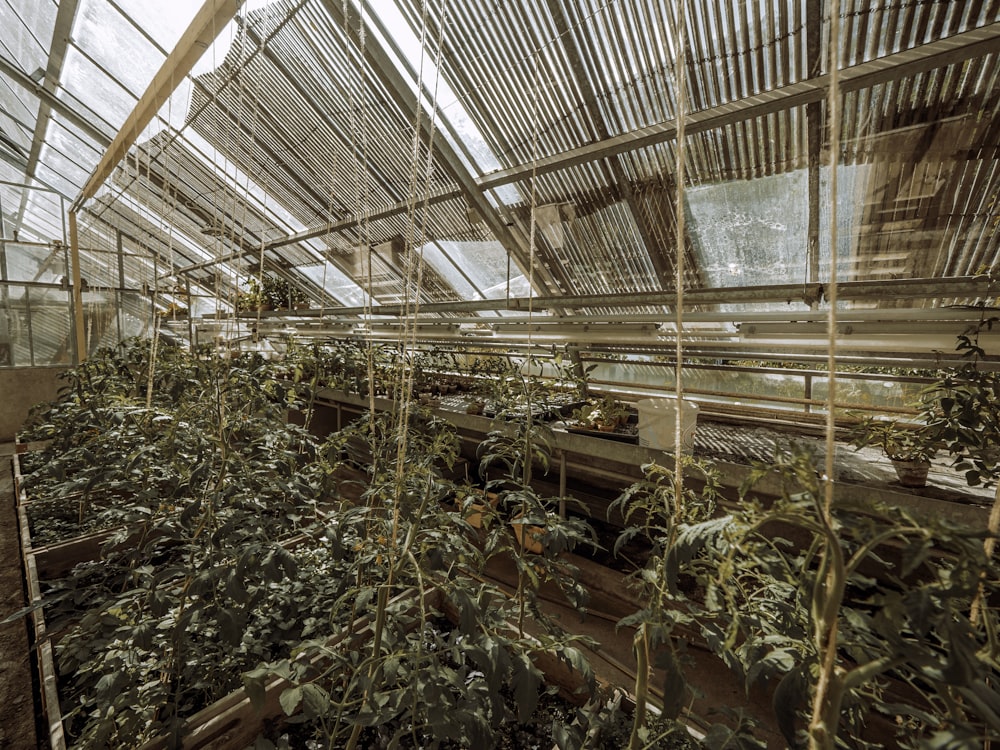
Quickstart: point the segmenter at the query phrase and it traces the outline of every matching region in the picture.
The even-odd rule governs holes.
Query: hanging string
[[[369,203],[369,189],[367,175],[368,141],[366,84],[367,70],[365,63],[366,43],[366,27],[363,21],[366,13],[366,3],[362,0],[358,4],[358,56],[357,83],[360,90],[360,97],[356,94],[354,86],[348,86],[348,107],[350,115],[351,144],[356,154],[354,159],[355,175],[355,210],[360,219],[358,226],[356,257],[363,258],[365,262],[362,271],[364,282],[364,304],[363,319],[368,332],[366,342],[366,371],[368,380],[369,414],[375,415],[375,388],[374,342],[371,335],[373,290],[373,275],[372,271],[370,221],[366,208]],[[345,36],[350,37],[350,2],[343,0],[341,8]],[[375,437],[375,420],[369,419],[370,437]]]
[[[840,119],[839,65],[840,33],[839,0],[831,0],[829,56],[830,84],[827,103],[828,110],[830,153],[830,185],[832,199],[830,203],[830,267],[826,291],[829,307],[827,319],[828,332],[827,341],[828,353],[827,362],[828,382],[824,476],[822,477],[823,495],[821,506],[821,522],[829,537],[836,534],[833,515],[834,485],[836,377],[837,274],[837,166],[839,149]],[[823,708],[827,703],[837,659],[838,619],[833,617],[827,632],[816,634],[819,657],[821,662],[813,699],[813,709],[810,725],[811,740],[832,730],[823,723]],[[825,549],[830,558],[825,584],[831,593],[834,589],[835,579],[844,575],[843,551],[837,541],[830,539],[826,544]]]
[[[240,122],[243,118],[239,116],[245,107],[248,96],[246,81],[247,68],[253,57],[246,48],[249,35],[250,17],[248,13],[239,25],[238,48],[244,57],[234,75],[237,83],[236,121]],[[231,243],[241,250],[244,246],[250,199],[250,188],[251,176],[247,173],[242,196],[237,195],[234,190],[233,201],[234,209],[240,208],[239,202],[242,197],[242,203],[239,234],[237,234],[237,224],[233,220],[231,228]],[[247,137],[248,161],[253,157],[249,155],[256,141],[260,111],[260,76],[254,76],[254,84],[252,93],[250,111],[250,131]],[[264,276],[266,239],[262,230],[257,261],[257,277],[262,287]],[[266,215],[270,171],[265,171],[263,187],[263,215]],[[262,305],[257,304],[253,330],[260,332]],[[264,55],[270,37],[268,33],[260,33],[260,52]],[[242,135],[242,130],[235,125],[237,139]],[[266,14],[262,14],[261,24],[264,24]],[[238,303],[238,297],[233,302],[234,310]],[[228,157],[224,157],[224,163],[228,163]],[[232,213],[235,220],[236,211]]]
[[[675,378],[674,389],[675,401],[674,500],[676,513],[680,513],[682,509],[683,485],[683,384],[682,380],[683,342],[684,279],[685,269],[685,214],[684,210],[686,97],[686,23],[685,0],[679,0],[675,7],[676,42],[677,46],[674,69],[677,92],[675,121],[677,130],[675,152],[676,203],[675,208],[676,245],[675,262]]]
[[[836,376],[838,273],[838,219],[837,170],[840,136],[839,46],[840,29],[839,0],[832,0],[831,10],[830,65],[830,86],[828,94],[830,152],[831,156],[830,173],[830,267],[826,294],[829,306],[828,313],[828,350],[827,365],[829,384],[827,398],[825,486],[824,502],[828,519],[832,507],[834,484]]]
[[[527,315],[529,323],[527,341],[529,364],[533,347],[534,275],[537,234],[536,212],[537,208],[537,181],[538,145],[540,138],[539,110],[540,88],[540,50],[535,50],[533,58],[533,89],[531,107],[531,120],[533,124],[531,144],[531,157],[529,226],[528,249],[528,304]],[[532,405],[529,403],[526,410],[530,426]],[[530,456],[525,456],[525,462],[530,461]]]
[[[446,3],[439,24],[439,33],[436,41],[435,80],[432,92],[427,145],[423,173],[423,191],[418,190],[421,136],[423,113],[422,99],[425,55],[421,53],[416,88],[417,96],[411,145],[410,197],[407,214],[406,245],[403,250],[409,260],[404,283],[404,317],[398,340],[401,344],[402,362],[397,403],[401,404],[396,425],[398,440],[396,475],[397,479],[395,513],[398,521],[399,502],[403,489],[403,480],[407,450],[407,439],[411,400],[408,396],[413,387],[413,369],[409,364],[408,352],[416,352],[417,319],[422,292],[424,258],[423,253],[424,230],[417,231],[417,194],[421,192],[425,197],[421,206],[422,226],[426,224],[429,208],[428,200],[433,174],[434,141],[437,122],[437,101],[443,45],[443,33],[446,25],[447,11]],[[427,50],[428,4],[423,1],[421,11],[421,31],[419,48]]]

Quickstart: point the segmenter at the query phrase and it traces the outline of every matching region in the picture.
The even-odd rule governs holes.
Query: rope
[[[828,110],[831,163],[831,189],[830,266],[827,296],[829,307],[827,321],[827,368],[829,383],[827,398],[825,465],[822,481],[824,493],[820,507],[824,557],[827,561],[824,584],[829,597],[835,596],[838,586],[844,585],[841,579],[845,574],[842,553],[833,516],[835,443],[834,438],[836,398],[837,248],[837,169],[840,123],[839,96],[839,45],[840,33],[839,0],[831,0],[830,49],[830,85],[827,104]],[[812,711],[809,726],[810,748],[832,746],[836,734],[836,726],[827,726],[825,715],[836,675],[837,663],[838,611],[827,621],[827,612],[820,612],[814,635],[819,661],[819,671],[812,699]],[[829,603],[825,603],[823,609],[830,610]]]

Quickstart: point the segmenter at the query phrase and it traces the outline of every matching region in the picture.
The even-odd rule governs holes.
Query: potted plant
[[[571,418],[586,429],[594,429],[604,432],[613,432],[621,425],[627,422],[630,412],[627,406],[607,393],[600,401],[590,399],[579,407],[573,410]]]
[[[914,427],[905,426],[897,420],[880,418],[869,415],[864,417],[849,431],[848,440],[858,449],[867,446],[878,446],[891,461],[901,484],[907,487],[925,487],[931,460],[942,445],[935,432],[926,426]]]
[[[272,275],[264,275],[261,279],[261,289],[265,303],[275,310],[287,308],[288,304],[287,297],[287,286],[285,281]]]
[[[266,275],[262,278],[261,290],[266,303],[276,310],[309,308],[309,298],[302,290],[287,280],[270,275]]]
[[[290,282],[287,283],[288,295],[288,300],[292,309],[307,309],[311,306],[309,298],[303,290]]]
[[[237,310],[247,312],[271,309],[261,281],[257,278],[251,276],[247,281],[247,289],[244,291],[240,291],[237,297]]]

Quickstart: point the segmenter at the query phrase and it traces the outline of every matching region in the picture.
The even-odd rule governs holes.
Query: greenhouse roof
[[[537,298],[539,313],[636,316],[672,310],[677,268],[698,312],[815,307],[835,267],[839,284],[857,284],[851,308],[938,308],[981,301],[983,286],[965,282],[994,269],[999,244],[1000,0],[843,0],[831,24],[831,3],[802,0],[687,0],[679,11],[674,0],[540,0],[529,2],[421,0],[191,0],[157,4],[138,0],[6,0],[0,7],[0,196],[4,239],[67,244],[66,209],[77,209],[84,268],[105,269],[132,290],[190,284],[217,309],[230,310],[239,285],[263,270],[290,279],[325,311],[400,310],[416,303],[437,314],[488,316],[524,309],[507,301]],[[829,111],[830,87],[836,86],[839,111]],[[740,289],[733,295],[697,291]]]

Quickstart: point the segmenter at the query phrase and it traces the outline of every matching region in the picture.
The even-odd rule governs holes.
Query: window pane
[[[58,364],[70,364],[73,358],[73,343],[71,337],[71,315],[68,292],[56,289],[36,289],[29,290],[31,333],[35,366]]]
[[[33,245],[9,243],[5,243],[6,251],[8,280],[47,283],[58,283],[66,274],[65,251],[61,246]]]

